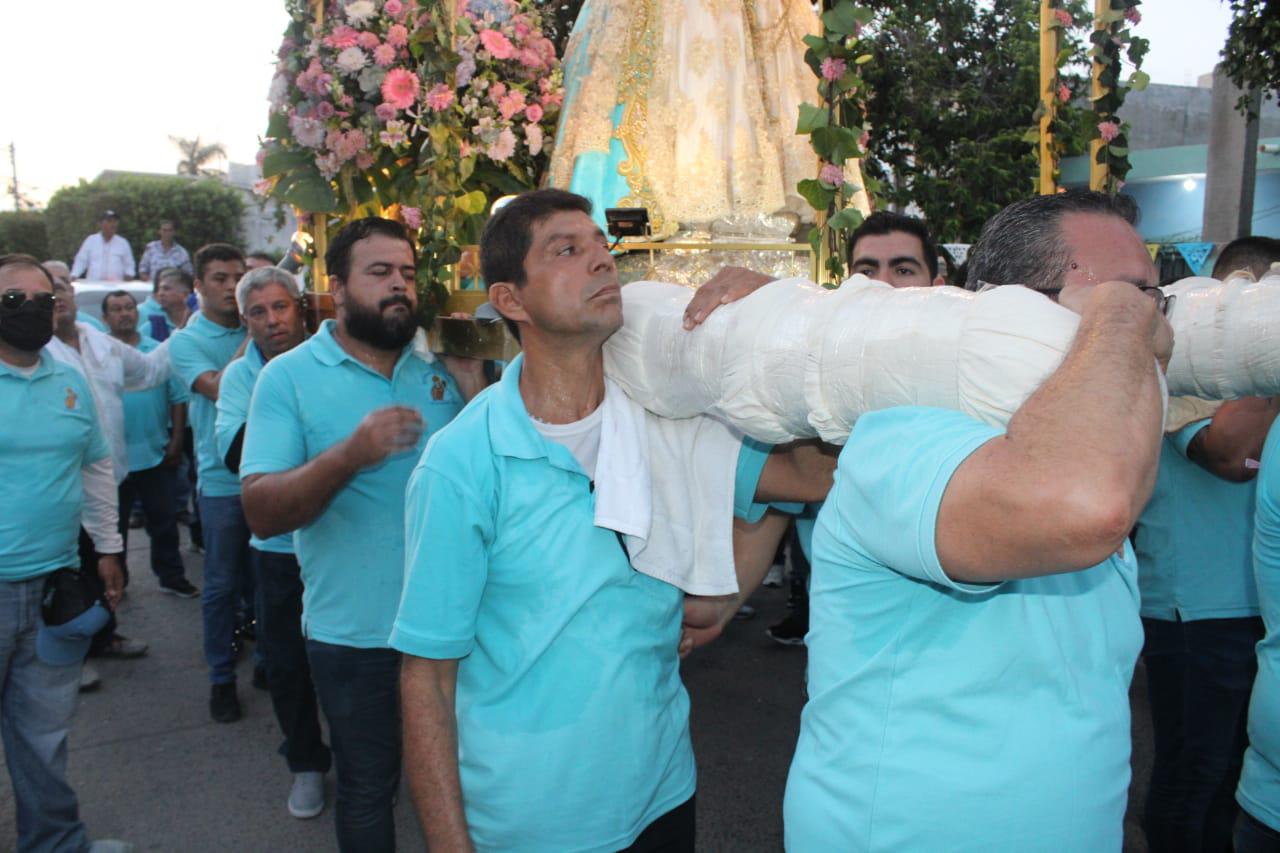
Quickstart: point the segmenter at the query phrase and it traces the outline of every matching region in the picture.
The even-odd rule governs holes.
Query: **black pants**
[[[81,573],[91,581],[100,598],[106,593],[98,572],[98,555],[91,538],[85,529],[81,526],[78,544]],[[106,624],[92,639],[88,655],[94,657],[110,645],[115,634],[117,626],[115,615],[113,611]],[[121,554],[121,566],[125,587],[128,582],[128,570]]]
[[[632,845],[620,853],[694,853],[696,838],[696,795],[681,805],[658,818],[645,829]]]
[[[1229,850],[1238,808],[1234,798],[1246,743],[1247,710],[1256,669],[1255,645],[1265,633],[1260,617],[1197,620],[1189,622],[1143,619],[1145,638],[1143,657],[1147,673],[1154,739],[1154,762],[1143,824],[1152,853]]]
[[[119,488],[120,531],[127,549],[130,511],[136,498],[141,501],[146,520],[146,528],[150,541],[150,566],[162,585],[171,585],[185,578],[185,569],[180,555],[176,511],[175,487],[177,470],[160,465],[146,470],[131,472]]]
[[[1280,853],[1280,833],[1259,821],[1242,809],[1237,820],[1234,832],[1234,853]]]
[[[285,757],[291,772],[327,772],[331,765],[330,749],[323,742],[315,689],[312,680],[301,624],[303,590],[298,563],[293,555],[260,551],[250,548],[250,563],[256,579],[257,648],[263,657],[274,711],[285,739],[278,750]]]

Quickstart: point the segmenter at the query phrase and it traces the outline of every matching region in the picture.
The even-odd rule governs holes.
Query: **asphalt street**
[[[146,657],[127,661],[93,661],[104,681],[96,692],[83,694],[70,739],[69,774],[91,837],[128,839],[144,851],[335,851],[331,810],[304,822],[288,816],[285,803],[291,776],[276,750],[280,740],[267,694],[250,687],[251,655],[244,654],[238,671],[244,718],[235,724],[217,724],[209,720],[207,676],[201,649],[200,600],[181,600],[162,594],[147,566],[146,536],[134,530],[130,538],[131,585],[120,609],[120,632],[151,644]],[[696,652],[683,666],[692,701],[692,730],[699,771],[698,810],[699,849],[708,853],[782,850],[781,801],[803,701],[804,649],[779,647],[763,631],[785,614],[785,589],[762,589],[753,601],[758,615],[732,624],[720,641]],[[1141,663],[1130,695],[1134,706],[1134,776],[1126,825],[1125,853],[1147,850],[1137,824],[1150,763],[1150,728]],[[406,789],[397,807],[398,847],[406,852],[425,850]],[[7,774],[0,774],[0,850],[14,849],[16,833],[12,790]],[[184,550],[190,580],[200,585],[202,559]]]

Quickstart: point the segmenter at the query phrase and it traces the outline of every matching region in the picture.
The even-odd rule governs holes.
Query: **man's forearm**
[[[410,789],[429,849],[444,851],[472,851],[473,847],[468,836],[459,775],[455,703],[456,661],[428,661],[406,655],[402,664],[401,697],[404,731],[405,766]]]
[[[1199,431],[1187,447],[1187,455],[1194,462],[1220,478],[1234,482],[1245,482],[1256,476],[1256,469],[1249,466],[1249,460],[1259,461],[1265,440],[1278,411],[1279,398],[1259,398],[1249,397],[1222,403],[1209,425]]]
[[[1132,302],[1100,305],[1082,317],[1077,337],[1060,370],[1011,418],[1008,435],[1023,444],[1029,457],[1041,460],[1045,483],[1064,476],[1086,484],[1103,476],[1130,494],[1135,517],[1150,495],[1158,455],[1163,404],[1149,329],[1150,317],[1142,312],[1144,304]]]
[[[349,458],[347,442],[342,441],[297,468],[276,473],[250,475],[242,482],[242,503],[249,526],[256,535],[264,539],[295,530],[309,523],[321,514],[335,495],[358,473],[359,469]]]

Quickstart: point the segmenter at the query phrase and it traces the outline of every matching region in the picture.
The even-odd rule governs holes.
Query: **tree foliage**
[[[48,243],[43,213],[36,211],[0,211],[0,254],[17,253],[25,253],[43,260],[48,256]]]
[[[1280,0],[1228,0],[1233,15],[1226,43],[1221,53],[1223,70],[1235,85],[1246,92],[1237,105],[1242,112],[1250,111],[1250,92],[1260,92],[1263,100],[1272,100],[1280,90]]]
[[[940,241],[974,241],[984,221],[1005,205],[1033,192],[1037,164],[1035,148],[1024,140],[1039,102],[1039,4],[1034,0],[997,0],[979,5],[968,0],[863,0],[875,14],[863,38],[874,59],[860,69],[867,86],[866,105],[870,137],[866,173],[882,182],[879,197],[894,206],[918,205]],[[1061,78],[1071,101],[1088,94],[1084,48],[1078,37],[1067,34],[1063,48],[1072,54]],[[1068,154],[1083,152],[1089,119],[1085,109],[1062,109],[1055,125]],[[1066,3],[1076,21],[1086,18],[1083,2]]]
[[[160,220],[173,219],[177,229],[176,239],[192,252],[206,243],[221,241],[236,243],[241,239],[241,219],[244,206],[243,193],[215,179],[196,180],[180,177],[126,175],[105,177],[60,189],[51,198],[45,213],[50,256],[70,262],[85,236],[98,230],[98,218],[104,209],[114,209],[120,216],[119,233],[128,240],[136,253],[140,254],[145,243],[156,239]]]
[[[182,159],[177,163],[176,173],[180,175],[197,176],[209,176],[217,174],[217,170],[207,168],[207,164],[218,159],[227,159],[225,147],[220,143],[202,144],[198,135],[193,140],[170,135],[170,140],[182,154]]]

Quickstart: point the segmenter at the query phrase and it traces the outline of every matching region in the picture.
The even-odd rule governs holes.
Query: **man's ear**
[[[342,309],[345,304],[345,288],[341,279],[332,275],[328,275],[329,291],[332,297],[335,311]]]
[[[488,300],[505,319],[515,322],[528,322],[529,318],[522,301],[522,289],[509,282],[496,282],[488,285]]]

